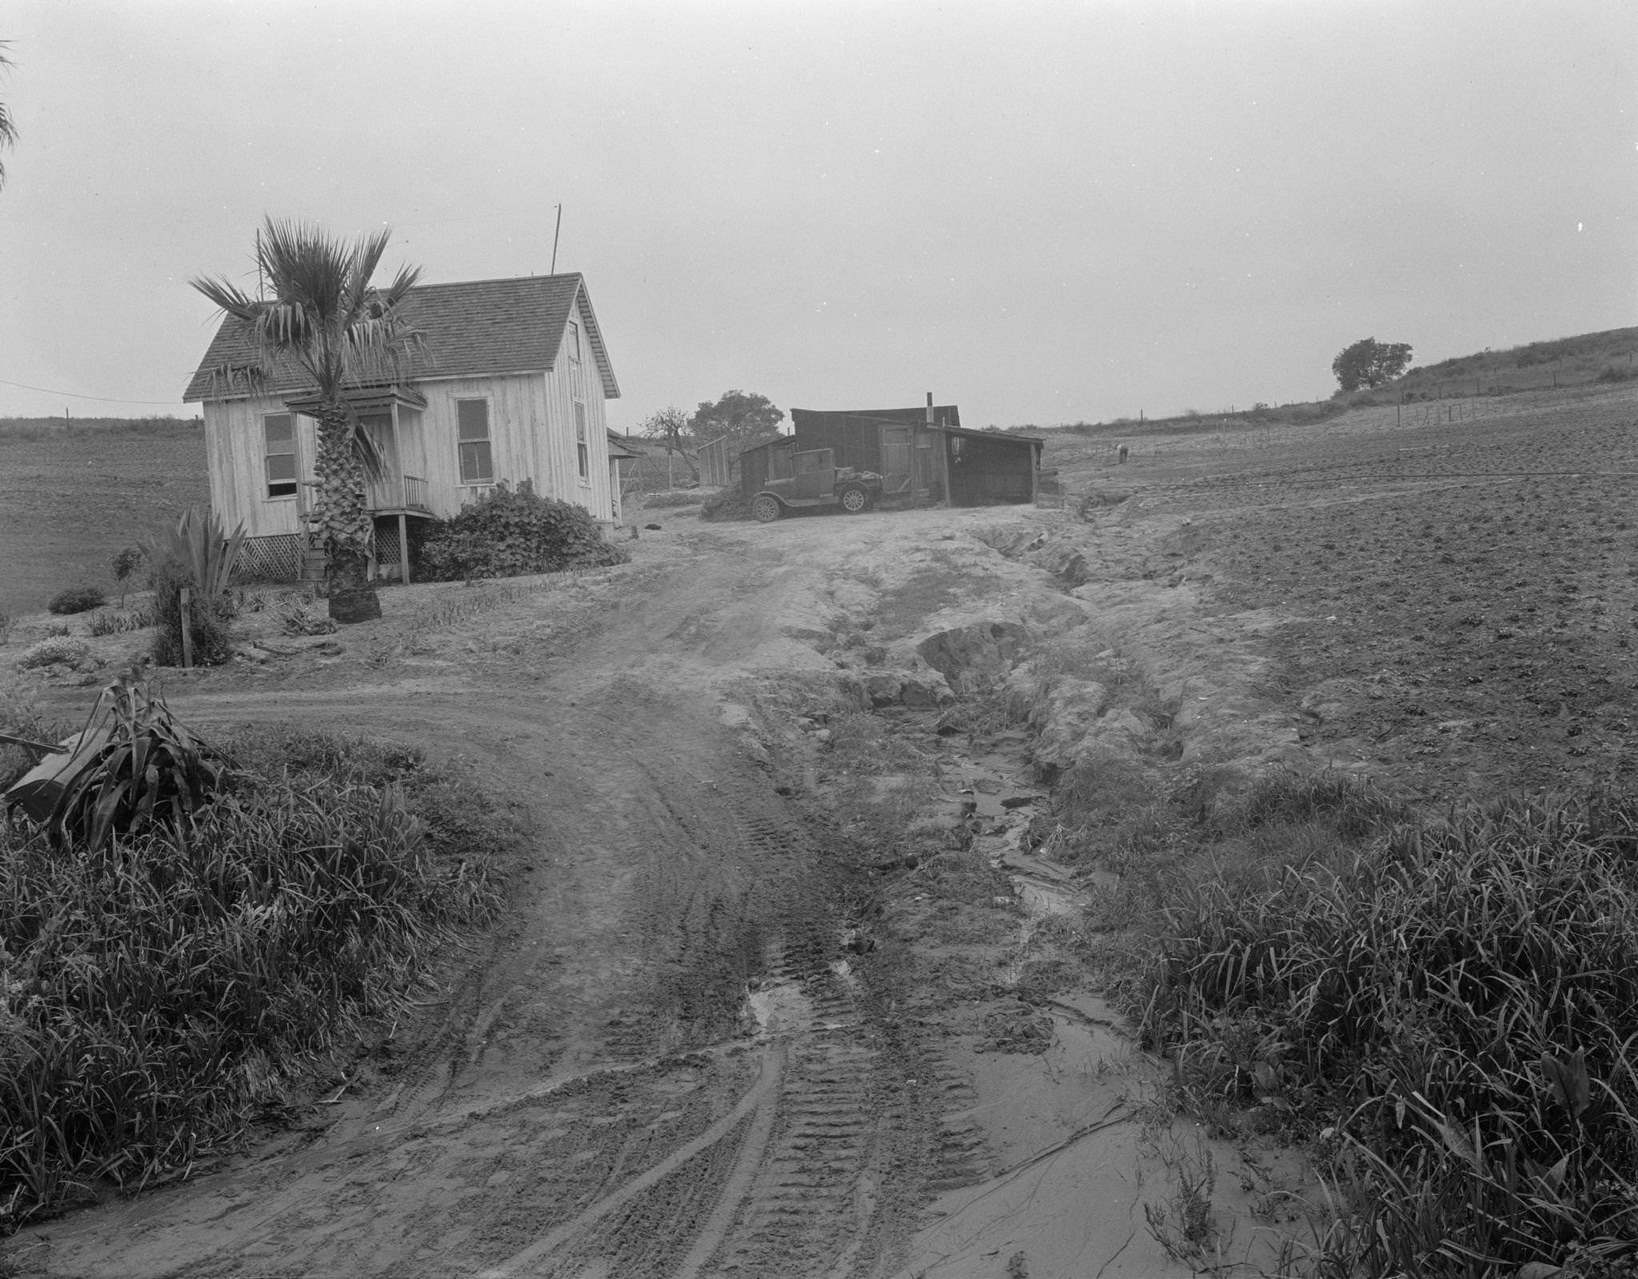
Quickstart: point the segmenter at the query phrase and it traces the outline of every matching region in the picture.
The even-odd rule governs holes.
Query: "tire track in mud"
[[[433,1275],[481,1273],[646,1279],[877,1276],[905,1215],[920,1204],[930,1173],[972,1179],[960,1131],[938,1127],[951,1100],[934,1066],[842,959],[847,881],[856,872],[824,823],[797,810],[716,716],[716,693],[675,679],[700,664],[697,651],[644,656],[638,635],[625,628],[574,654],[553,654],[562,678],[520,692],[480,675],[360,689],[203,690],[177,697],[175,707],[219,725],[256,718],[431,744],[486,769],[501,794],[528,806],[537,830],[539,874],[521,887],[515,913],[449,967],[390,1076],[343,1096],[326,1126],[263,1160],[134,1205],[116,1205],[76,1241],[67,1231],[46,1272],[81,1275]],[[688,632],[684,648],[746,661],[756,641],[732,623],[754,594],[732,567],[646,602],[636,614],[654,634],[670,616],[709,614],[708,594],[732,583],[730,616]]]
[[[784,1063],[784,1051],[778,1048],[763,1055],[761,1073],[753,1086],[727,1115],[672,1153],[542,1238],[500,1264],[479,1272],[479,1279],[510,1279],[521,1274],[552,1276],[582,1265],[580,1258],[564,1253],[562,1248],[578,1235],[596,1236],[602,1219],[618,1213],[616,1225],[629,1234],[633,1222],[652,1228],[652,1214],[642,1217],[623,1208],[666,1182],[702,1154],[709,1154],[729,1136],[751,1132],[751,1139],[744,1143],[755,1154],[761,1148],[754,1134],[761,1132],[763,1141],[771,1125]],[[598,1241],[609,1251],[621,1252],[618,1233]],[[710,1186],[712,1178],[695,1176],[695,1185]],[[615,1273],[636,1275],[641,1271],[623,1268]],[[627,1265],[641,1258],[621,1257]],[[674,1211],[665,1215],[675,1219],[679,1214]]]
[[[812,1275],[838,1279],[865,1273],[880,1246],[878,1203],[882,1182],[927,1144],[904,1100],[906,1079],[884,1053],[854,978],[823,937],[809,934],[783,949],[749,999],[764,1024],[759,1080],[723,1119],[534,1244],[482,1273],[489,1279],[529,1274],[558,1279],[603,1275],[651,1279],[713,1279],[730,1276]],[[674,1249],[654,1249],[655,1238],[677,1238]]]

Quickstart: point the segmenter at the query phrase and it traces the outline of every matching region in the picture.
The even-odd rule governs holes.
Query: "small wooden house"
[[[422,334],[423,350],[396,383],[357,387],[347,397],[382,464],[367,493],[375,521],[375,560],[384,575],[409,574],[408,547],[413,522],[450,517],[503,482],[514,486],[528,479],[539,494],[580,505],[602,522],[617,522],[619,497],[605,421],[604,401],[620,392],[583,278],[574,274],[417,286],[406,303],[407,322]],[[255,366],[255,351],[240,321],[225,318],[183,395],[184,400],[202,402],[212,506],[228,529],[242,522],[247,533],[246,560],[253,572],[270,577],[295,577],[302,561],[316,456],[316,400],[293,366],[252,382],[222,376],[220,370]]]
[[[931,406],[906,409],[821,411],[791,408],[795,447],[801,452],[831,448],[836,464],[882,474],[884,500],[895,497],[960,506],[1033,502],[1036,498],[1039,466],[1044,441],[1036,437],[961,428],[957,406]]]

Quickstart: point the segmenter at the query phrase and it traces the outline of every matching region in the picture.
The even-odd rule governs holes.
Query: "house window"
[[[464,484],[491,483],[494,478],[489,427],[488,400],[456,400],[458,421],[458,445],[460,482]]]
[[[293,413],[264,415],[264,450],[267,499],[296,496],[298,486],[298,473]]]
[[[586,415],[585,404],[576,400],[574,408],[579,479],[583,482],[589,482],[590,476]]]
[[[571,319],[568,323],[568,346],[571,362],[578,364],[582,359],[582,351],[579,325]]]

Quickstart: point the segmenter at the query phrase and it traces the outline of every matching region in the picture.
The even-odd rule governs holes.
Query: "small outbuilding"
[[[827,411],[792,408],[793,447],[800,452],[831,449],[837,464],[883,475],[882,498],[961,506],[1032,503],[1036,499],[1043,440],[1037,437],[961,427],[957,405],[928,405],[918,408]]]

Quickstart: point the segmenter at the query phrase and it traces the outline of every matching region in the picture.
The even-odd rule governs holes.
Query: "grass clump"
[[[484,919],[499,901],[493,851],[515,836],[468,784],[427,766],[416,751],[304,734],[264,733],[226,743],[231,767],[216,801],[186,817],[97,843],[55,849],[44,828],[17,820],[0,829],[0,1235],[93,1195],[101,1188],[134,1189],[234,1142],[255,1118],[276,1113],[332,1053],[355,1044],[370,1018],[398,1007],[434,945],[451,932]]]
[[[107,602],[105,593],[100,587],[92,585],[80,585],[64,589],[52,598],[48,605],[48,609],[51,613],[59,615],[74,615],[102,607]]]
[[[1290,1132],[1321,1136],[1332,1154],[1341,1210],[1326,1242],[1325,1273],[1410,1276],[1511,1274],[1531,1261],[1590,1274],[1631,1274],[1638,1265],[1638,800],[1599,798],[1583,802],[1510,800],[1431,829],[1403,825],[1343,857],[1287,868],[1269,883],[1216,877],[1194,884],[1167,913],[1169,929],[1140,1014],[1146,1040],[1172,1057],[1186,1094],[1208,1103],[1246,1105]],[[1251,812],[1303,805],[1270,792]]]
[[[151,608],[139,606],[128,611],[108,609],[101,609],[93,614],[89,621],[89,629],[92,636],[97,637],[128,633],[154,626],[154,617]]]
[[[86,642],[55,634],[32,645],[21,654],[17,662],[19,669],[33,669],[56,665],[72,666],[86,658],[90,652]]]

